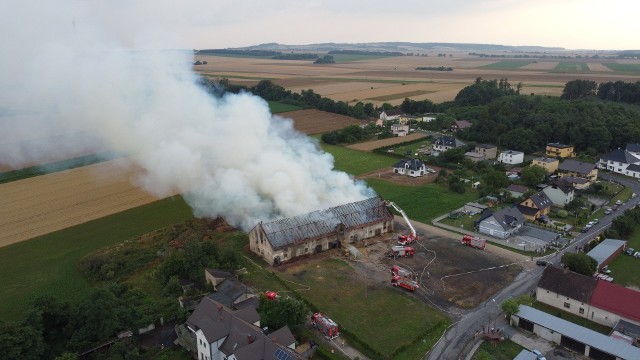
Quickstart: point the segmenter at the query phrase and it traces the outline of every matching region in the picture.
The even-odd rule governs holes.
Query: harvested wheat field
[[[35,237],[146,204],[159,199],[131,184],[130,180],[138,170],[127,166],[126,159],[119,159],[74,169],[31,178],[0,185],[0,247],[29,239]]]
[[[378,148],[410,141],[417,140],[428,136],[421,133],[414,133],[409,135],[401,137],[394,137],[385,139],[370,141],[346,146],[349,148],[362,151],[371,151]]]
[[[366,121],[342,115],[317,110],[313,110],[297,110],[278,114],[277,116],[292,119],[294,123],[294,128],[299,131],[309,135],[318,134],[342,129],[347,126],[352,125],[359,125],[366,124]]]

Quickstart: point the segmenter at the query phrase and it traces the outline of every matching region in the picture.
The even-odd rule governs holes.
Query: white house
[[[388,121],[397,120],[405,113],[400,109],[391,109],[389,110],[381,111],[379,119],[384,121]]]
[[[433,144],[433,150],[439,153],[446,151],[450,149],[464,146],[466,144],[461,141],[451,136],[440,136]]]
[[[575,195],[575,191],[572,186],[562,181],[558,181],[553,184],[549,186],[547,186],[542,190],[548,197],[552,202],[554,206],[563,207],[573,200]]]
[[[510,208],[504,208],[494,213],[487,209],[482,214],[478,222],[478,232],[488,235],[503,239],[507,238],[518,231],[523,226],[525,221],[523,216],[515,206]]]
[[[628,144],[626,149],[617,149],[602,156],[597,163],[597,168],[607,170],[620,174],[630,176],[636,178],[640,178],[640,154],[638,151],[638,144]]]
[[[398,124],[395,124],[391,125],[391,131],[394,135],[401,136],[406,136],[409,132],[409,126],[407,125]]]
[[[417,159],[403,159],[397,163],[393,166],[394,170],[394,173],[405,175],[412,177],[419,177],[427,174],[427,168],[425,164],[421,161]]]
[[[512,165],[521,164],[524,162],[524,153],[518,151],[508,150],[500,153],[498,159],[499,162]]]
[[[185,323],[188,330],[192,333],[197,346],[197,359],[202,360],[237,360],[258,358],[262,359],[273,358],[274,354],[285,354],[291,359],[302,359],[295,351],[295,339],[287,326],[265,336],[261,330],[259,316],[255,308],[249,307],[239,310],[232,310],[210,298],[205,296]]]

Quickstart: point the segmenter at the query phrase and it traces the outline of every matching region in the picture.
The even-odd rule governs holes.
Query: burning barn
[[[393,215],[379,196],[368,199],[296,216],[265,223],[261,222],[249,232],[250,249],[261,256],[270,264],[277,265],[303,255],[318,253],[333,248],[341,246],[342,242],[353,243],[357,241],[393,232]]]

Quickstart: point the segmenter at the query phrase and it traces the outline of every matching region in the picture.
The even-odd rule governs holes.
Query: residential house
[[[512,150],[508,150],[500,153],[498,159],[499,162],[512,165],[521,164],[524,162],[524,153],[522,152]]]
[[[595,259],[598,263],[597,268],[601,269],[606,266],[612,261],[626,249],[627,242],[623,240],[609,239],[605,239],[593,249],[586,254]]]
[[[640,152],[638,152],[640,145],[638,144],[627,144],[626,149],[618,149],[601,156],[597,163],[599,169],[608,170],[620,174],[630,176],[636,178],[640,178]]]
[[[554,206],[563,207],[573,200],[575,196],[575,191],[573,187],[568,183],[561,180],[557,180],[552,185],[544,187],[542,190],[552,202]]]
[[[525,186],[514,184],[510,184],[508,188],[507,189],[510,193],[513,198],[518,198],[523,196],[530,189]]]
[[[525,305],[519,305],[518,311],[509,319],[512,326],[516,326],[533,333],[548,341],[562,346],[592,359],[640,359],[640,349],[628,343],[581,326],[547,313]]]
[[[538,283],[536,291],[536,301],[555,307],[585,318],[589,308],[589,301],[598,281],[597,279],[554,266],[548,266],[544,271]]]
[[[380,113],[379,119],[380,119],[386,122],[386,121],[399,120],[400,116],[404,115],[404,111],[400,109],[388,109],[390,110],[385,110]]]
[[[425,164],[421,161],[417,159],[403,159],[397,163],[393,166],[394,170],[394,173],[405,175],[412,177],[419,177],[427,174],[427,168]]]
[[[461,130],[470,128],[472,125],[472,123],[466,120],[457,120],[451,125],[450,130],[454,132]]]
[[[407,125],[398,124],[395,124],[391,125],[391,132],[395,135],[400,136],[398,137],[405,136],[409,133],[409,126]]]
[[[383,199],[379,197],[373,197],[364,200],[296,216],[268,222],[261,222],[252,229],[249,233],[250,250],[262,257],[269,264],[276,265],[301,256],[309,255],[340,246],[344,242],[353,243],[358,241],[393,232],[393,215],[387,207]]]
[[[536,289],[536,300],[540,302],[590,320],[602,325],[612,327],[621,320],[640,326],[640,292],[603,280],[580,274],[553,266],[547,266],[544,271]]]
[[[524,217],[516,207],[512,207],[508,208],[504,208],[498,211],[494,212],[488,209],[483,212],[477,223],[478,232],[498,238],[505,239],[520,230],[524,223]]]
[[[566,159],[558,166],[558,175],[562,178],[567,178],[567,181],[577,184],[576,189],[583,189],[587,188],[597,181],[598,169],[595,164],[581,162],[576,160]],[[584,179],[586,182],[575,181],[577,179]]]
[[[559,143],[547,143],[545,154],[547,157],[564,158],[570,157],[571,158],[576,156],[573,146]]]
[[[554,158],[544,157],[541,157],[533,159],[531,165],[534,166],[532,165],[538,166],[544,168],[548,175],[554,172],[558,169],[559,164],[559,160],[558,160]]]
[[[475,148],[475,152],[484,155],[484,159],[495,159],[497,156],[497,147],[493,145],[487,144],[478,144]]]
[[[291,359],[302,359],[295,351],[295,339],[287,326],[267,335],[263,334],[260,325],[260,318],[255,308],[250,307],[240,310],[232,310],[210,298],[206,296],[195,309],[185,324],[197,346],[197,358],[201,360],[240,360],[284,358]]]
[[[517,206],[519,210],[527,220],[531,220],[532,221],[537,219],[548,214],[551,210],[552,202],[546,194],[542,190],[532,195]]]
[[[433,144],[433,150],[439,153],[444,152],[450,149],[455,148],[461,147],[466,144],[452,136],[440,136]]]

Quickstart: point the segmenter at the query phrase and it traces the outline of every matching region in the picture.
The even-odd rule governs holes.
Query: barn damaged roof
[[[344,229],[348,230],[383,221],[392,220],[393,216],[385,204],[383,199],[379,197],[374,197],[368,199],[296,216],[260,224],[272,247],[277,249],[316,238],[326,237],[337,233],[340,224],[344,225]]]

